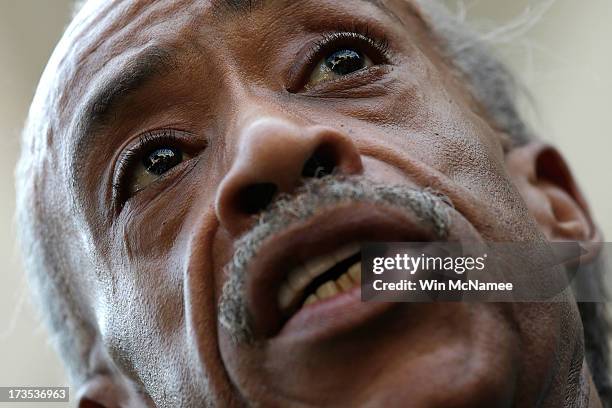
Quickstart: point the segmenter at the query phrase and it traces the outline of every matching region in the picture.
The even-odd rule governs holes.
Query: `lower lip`
[[[257,335],[270,338],[292,336],[329,336],[358,328],[369,320],[382,314],[390,308],[395,308],[398,304],[391,303],[361,302],[361,287],[357,286],[351,290],[306,306],[300,309],[283,324],[281,313],[275,301],[270,295],[277,293],[279,281],[283,278],[287,266],[296,259],[305,259],[335,249],[339,242],[358,242],[387,240],[402,241],[429,241],[435,239],[435,233],[431,228],[422,225],[405,213],[395,209],[368,204],[352,205],[340,206],[317,216],[307,223],[291,228],[284,234],[277,235],[268,241],[256,260],[251,265],[250,278],[247,282],[247,295],[251,303],[251,307],[258,309],[259,313],[254,315],[253,322]]]
[[[361,301],[361,289],[360,285],[347,291],[302,307],[283,326],[277,337],[282,338],[296,338],[323,339],[337,335],[343,332],[352,330],[383,314],[397,305],[393,303],[367,302]]]

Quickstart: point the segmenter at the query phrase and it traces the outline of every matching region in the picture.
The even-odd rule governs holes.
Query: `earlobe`
[[[154,405],[150,398],[136,391],[135,387],[118,372],[101,372],[93,375],[80,386],[77,394],[78,408],[140,408]]]
[[[124,390],[119,389],[112,379],[110,375],[101,374],[97,374],[81,385],[78,394],[78,408],[117,408],[127,406],[121,403],[121,400],[125,400],[125,394]]]
[[[133,383],[126,378],[110,361],[106,352],[100,342],[95,342],[90,354],[89,359],[91,373],[87,377],[80,385],[76,396],[79,408],[139,408],[153,405],[149,397],[137,391]]]
[[[507,154],[506,159],[507,169],[525,201],[530,212],[534,217],[545,235],[552,241],[580,241],[584,243],[592,243],[601,241],[598,230],[594,225],[587,205],[564,159],[555,148],[538,142],[533,142],[524,146],[516,147]]]

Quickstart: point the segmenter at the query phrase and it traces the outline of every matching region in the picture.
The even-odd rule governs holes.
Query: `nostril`
[[[240,210],[244,213],[251,214],[257,214],[266,208],[272,201],[278,189],[276,185],[272,183],[257,183],[246,187],[241,190],[238,197],[238,205],[240,206]]]
[[[305,163],[302,172],[302,177],[307,178],[320,178],[332,174],[337,165],[337,156],[334,148],[329,145],[322,145],[313,153]]]

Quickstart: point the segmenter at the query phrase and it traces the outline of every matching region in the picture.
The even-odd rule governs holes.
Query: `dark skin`
[[[420,228],[418,219],[386,208],[366,208],[355,203],[328,210],[268,241],[251,267],[255,278],[247,278],[247,303],[255,319],[253,343],[235,342],[218,322],[217,307],[226,276],[222,270],[233,254],[234,242],[254,224],[254,213],[242,205],[248,187],[265,182],[288,194],[300,186],[304,164],[321,145],[332,152],[335,172],[385,183],[435,188],[453,201],[451,238],[499,241],[562,240],[599,241],[587,207],[558,152],[537,142],[511,149],[508,136],[496,129],[436,48],[436,42],[416,5],[407,0],[390,0],[385,2],[310,0],[296,2],[272,1],[240,9],[213,7],[209,1],[186,0],[171,2],[121,1],[111,5],[89,4],[67,33],[48,69],[60,91],[47,93],[42,103],[56,114],[52,126],[51,159],[44,162],[44,174],[63,174],[75,183],[64,183],[61,177],[48,177],[43,199],[57,206],[69,205],[56,194],[73,194],[77,216],[71,220],[96,268],[70,278],[95,318],[96,340],[87,359],[91,373],[81,382],[81,406],[202,406],[205,399],[217,406],[272,406],[533,407],[559,407],[588,391],[590,407],[601,406],[593,385],[586,392],[567,380],[571,368],[578,366],[589,384],[589,370],[583,362],[582,327],[575,302],[503,304],[484,303],[379,305],[359,302],[358,295],[346,295],[337,308],[321,303],[300,310],[286,324],[266,321],[256,287],[268,261],[293,247],[319,256],[326,248],[301,248],[356,224],[360,234],[393,238],[392,225],[401,225],[406,236]],[[357,51],[356,70],[328,73],[319,62],[337,51]],[[122,83],[115,77],[136,71],[137,65],[147,74],[114,97],[93,101],[104,86]],[[175,158],[158,168],[139,160],[126,161],[125,152],[144,140],[148,146],[140,156],[154,152]],[[318,41],[327,43],[319,53],[312,51]],[[149,54],[147,65],[135,62]]]

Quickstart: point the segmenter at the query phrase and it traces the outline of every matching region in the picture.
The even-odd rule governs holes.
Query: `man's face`
[[[555,393],[573,362],[583,358],[576,350],[581,328],[574,305],[465,303],[393,304],[360,303],[359,286],[340,274],[350,269],[352,252],[346,248],[364,241],[424,241],[444,239],[472,241],[531,241],[543,238],[506,170],[505,137],[494,129],[436,49],[436,41],[411,1],[324,0],[231,2],[186,0],[170,2],[127,1],[88,7],[79,24],[74,24],[58,76],[60,88],[56,137],[61,164],[74,182],[64,189],[75,192],[80,224],[96,269],[77,277],[98,323],[101,344],[120,371],[145,393],[148,402],[164,406],[198,406],[205,397],[222,406],[256,401],[265,406],[504,406],[516,403],[532,406],[541,398],[555,407],[563,393]],[[454,205],[426,194],[448,217],[442,228],[416,211],[410,194],[427,188],[445,195]],[[326,279],[294,283],[289,276],[300,267],[319,269],[323,276],[347,283],[318,291]],[[401,203],[379,197],[385,186],[394,186],[408,197]],[[329,202],[317,195],[335,191],[339,196]],[[340,261],[345,269],[329,271]]]

